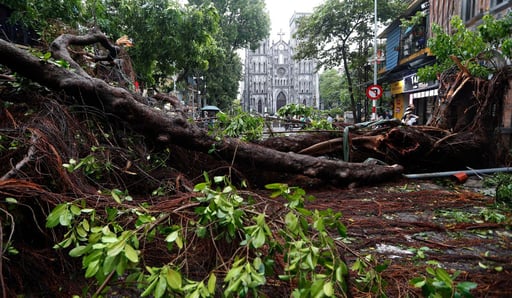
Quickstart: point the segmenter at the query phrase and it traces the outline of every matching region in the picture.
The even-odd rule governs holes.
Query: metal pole
[[[376,85],[377,83],[377,0],[375,0],[374,3],[374,73],[373,84]],[[376,112],[376,104],[377,100],[372,100],[372,115],[371,120],[375,120],[377,119]]]

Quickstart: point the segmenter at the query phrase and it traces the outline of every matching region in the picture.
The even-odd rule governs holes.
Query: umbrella
[[[218,112],[221,110],[216,106],[211,105],[207,105],[205,106],[200,110],[205,111],[213,111]]]

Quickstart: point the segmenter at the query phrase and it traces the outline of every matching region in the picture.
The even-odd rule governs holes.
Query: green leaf
[[[239,278],[234,281],[235,282],[230,282],[229,286],[228,287],[225,292],[225,294],[227,293],[231,293],[237,291],[243,279]],[[229,296],[231,295],[227,295],[225,296]]]
[[[78,246],[69,251],[69,255],[72,257],[78,257],[86,253],[90,250],[91,247],[87,246]]]
[[[375,269],[378,273],[382,273],[384,270],[388,268],[390,261],[388,260],[381,264],[378,264],[375,268]]]
[[[60,218],[64,211],[67,210],[67,204],[63,203],[56,206],[51,212],[48,216],[46,220],[46,227],[48,228],[52,228],[56,226],[60,223]]]
[[[73,218],[73,214],[70,212],[68,208],[65,208],[61,213],[59,219],[59,221],[60,225],[65,226],[70,226]]]
[[[176,290],[181,288],[182,286],[182,277],[180,273],[172,269],[169,269],[167,272],[166,277],[165,275],[167,283],[171,289],[175,289]]]
[[[117,264],[115,264],[115,261],[119,261],[119,260],[118,256],[107,256],[104,261],[103,264],[103,271],[105,275],[108,274],[113,271]]]
[[[16,199],[11,197],[8,197],[4,200],[8,203],[11,203],[16,204],[17,202],[17,200]]]
[[[107,255],[111,256],[115,256],[119,254],[124,249],[126,245],[126,241],[124,240],[122,240],[116,243],[107,250]]]
[[[426,268],[427,273],[428,273],[433,276],[436,276],[436,272],[433,268],[429,267]]]
[[[214,294],[215,293],[216,285],[216,281],[217,279],[214,273],[211,273],[208,282],[208,290],[210,294]]]
[[[81,210],[78,206],[74,205],[71,205],[70,208],[71,213],[76,216],[79,216],[81,214]]]
[[[183,241],[182,237],[178,237],[176,240],[176,242],[175,242],[179,249],[182,249],[183,247]]]
[[[261,228],[257,230],[256,237],[253,239],[252,244],[254,248],[258,248],[263,246],[265,243],[266,238],[265,235],[264,231]]]
[[[292,212],[290,212],[286,214],[285,218],[285,222],[289,230],[295,234],[296,234],[298,225],[298,221],[297,216]]]
[[[323,296],[323,290],[324,280],[320,279],[319,279],[315,281],[314,281],[310,289],[311,293],[311,297],[315,297],[315,298],[319,297],[319,298]]]
[[[311,252],[307,255],[306,260],[306,261],[310,269],[314,269],[316,266],[317,261],[316,263],[317,256],[312,253],[314,252]]]
[[[158,282],[158,279],[154,279],[146,289],[142,292],[141,297],[144,297],[148,296],[152,293]]]
[[[107,247],[107,245],[103,243],[96,243],[94,244],[93,244],[92,248],[95,250],[101,250],[106,247]]]
[[[87,267],[86,274],[85,272],[85,277],[88,278],[92,277],[98,272],[99,268],[99,260],[95,260],[91,262],[90,262]]]
[[[457,284],[457,289],[458,289],[462,292],[468,294],[471,290],[476,288],[478,285],[477,283],[471,282],[461,282]]]
[[[121,204],[121,200],[119,196],[118,192],[113,190],[111,193],[111,195],[115,201],[119,204]]]
[[[332,282],[328,281],[330,282],[325,283],[323,287],[323,291],[326,296],[329,297],[335,296],[334,295],[334,288]]]
[[[101,241],[104,243],[115,243],[119,241],[119,240],[115,234],[113,233],[109,233],[109,234],[102,237],[101,236]]]
[[[239,276],[243,268],[244,267],[235,267],[235,263],[231,269],[230,269],[225,278],[224,281],[228,281],[233,279]]]
[[[168,235],[165,239],[166,242],[173,242],[177,239],[179,235],[179,231],[174,231]]]
[[[156,298],[160,298],[163,297],[167,289],[167,285],[166,278],[163,276],[159,276],[157,285],[156,286],[154,293],[154,297]]]
[[[117,255],[116,258],[117,260],[117,257],[119,260],[116,267],[116,273],[120,276],[122,276],[124,273],[127,267],[127,259],[125,258],[118,258],[121,255]]]
[[[90,231],[90,227],[89,222],[87,219],[84,219],[81,223],[81,225],[85,231],[88,231],[86,232]]]
[[[416,277],[410,280],[410,284],[417,288],[422,288],[426,283],[426,278],[422,277]]]
[[[343,261],[336,269],[335,273],[336,279],[339,282],[344,282],[344,276],[348,274],[348,270],[347,266]]]
[[[86,255],[82,260],[83,266],[85,267],[89,266],[89,264],[95,261],[99,261],[102,256],[103,256],[103,252],[100,250],[93,250],[90,254]]]
[[[203,226],[199,226],[196,230],[196,235],[197,233],[198,237],[203,238],[206,236],[207,232],[207,228]]]
[[[139,260],[137,251],[129,244],[126,244],[124,252],[127,259],[134,263],[138,263]]]
[[[70,246],[73,243],[73,239],[70,237],[65,239],[59,243],[56,244],[52,247],[55,249],[66,248]]]
[[[451,276],[442,268],[437,268],[436,271],[436,275],[440,280],[444,282],[451,287],[453,285],[453,281]]]
[[[78,235],[79,236],[83,238],[87,237],[88,234],[85,230],[82,225],[79,225],[78,227],[77,225],[76,232]]]

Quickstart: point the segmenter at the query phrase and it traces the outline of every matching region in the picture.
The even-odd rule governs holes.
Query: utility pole
[[[377,86],[377,63],[378,65],[377,56],[377,0],[374,0],[374,56],[374,73],[373,84]],[[377,100],[372,100],[372,113],[371,120],[375,120],[377,119],[376,112],[376,104]]]

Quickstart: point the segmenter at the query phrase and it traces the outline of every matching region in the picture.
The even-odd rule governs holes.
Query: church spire
[[[285,35],[285,34],[282,29],[283,28],[281,28],[279,33],[276,34],[280,36],[280,41],[282,41],[282,36]]]

